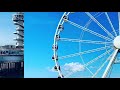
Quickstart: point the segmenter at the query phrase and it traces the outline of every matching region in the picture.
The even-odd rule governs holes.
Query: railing
[[[25,67],[24,66],[23,60],[22,62],[3,62],[1,63],[0,61],[0,72],[2,70],[9,69],[13,69],[17,67],[21,68]]]
[[[18,62],[0,62],[0,77],[16,77],[14,78],[19,77],[24,77],[24,62],[22,61]]]
[[[13,19],[13,21],[20,20],[24,21],[24,16],[22,15],[15,15],[17,14],[13,15],[12,21]]]
[[[9,51],[5,50],[7,51],[0,51],[0,56],[7,56],[5,55],[9,56],[7,55],[12,56],[10,55],[14,56],[18,55],[16,56],[20,55],[24,55],[24,52],[19,50],[17,51]]]

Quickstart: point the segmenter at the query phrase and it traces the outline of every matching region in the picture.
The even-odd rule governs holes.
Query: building
[[[14,24],[16,27],[16,32],[13,33],[16,34],[16,38],[14,40],[16,41],[16,45],[8,45],[0,46],[0,77],[4,77],[8,78],[13,77],[13,78],[20,77],[24,77],[24,13],[22,12],[17,12],[17,13],[13,15],[12,19],[14,23]]]

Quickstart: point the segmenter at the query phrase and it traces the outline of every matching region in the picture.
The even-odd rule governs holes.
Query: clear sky
[[[58,23],[63,13],[64,12],[26,12],[25,15],[25,65],[25,69],[24,75],[25,73],[25,78],[56,78],[58,74],[57,73],[53,71],[52,67],[54,66],[54,63],[51,58],[53,54],[52,47],[53,43],[53,39],[56,29]],[[76,56],[76,57],[65,59],[59,62],[61,66],[62,66],[67,70],[71,68],[71,71],[84,71],[84,69],[82,66],[82,62],[80,56]],[[58,52],[59,56],[62,56],[70,54],[79,52],[79,43],[64,42],[60,42],[59,45],[59,50]],[[81,34],[81,30],[71,25],[68,25],[66,22],[65,26],[65,30],[61,33],[62,38],[73,38],[79,39]],[[90,18],[85,14],[83,13],[78,13],[74,15],[72,15],[70,16],[71,20],[83,26],[85,26],[85,25]],[[85,55],[82,55],[82,56],[86,63],[101,54],[105,52],[105,50],[103,51],[97,52]],[[107,36],[107,35],[96,23],[92,22],[88,28],[101,34]],[[89,50],[97,48],[104,47],[104,45],[99,45],[83,44],[81,45],[82,51],[84,51]],[[97,18],[100,22],[107,29],[113,34],[112,30],[104,14],[103,15],[101,20],[101,18]],[[118,28],[118,18],[116,13],[109,13],[110,17],[115,28],[116,31]],[[89,40],[106,41],[91,34],[86,32],[84,35],[83,39]],[[96,67],[99,67],[106,59],[109,55],[106,56],[100,59],[101,61],[94,64],[88,67],[94,72],[95,72]],[[118,77],[120,74],[118,74],[119,71],[120,71],[120,67],[119,67],[116,65],[113,72],[114,72],[111,76],[114,77]],[[85,74],[81,73],[77,73],[76,76],[81,77],[83,76],[81,75],[85,75],[89,76],[91,74],[87,72]],[[98,73],[98,76],[101,75],[105,68],[105,66],[99,75]],[[90,14],[94,15],[97,13],[92,13]],[[118,71],[117,74],[116,71],[117,71]],[[72,69],[71,67],[72,65]]]
[[[15,27],[12,20],[12,14],[14,14],[14,12],[0,12],[0,47],[2,45],[11,44],[15,44],[15,41],[13,40],[15,37],[16,36],[12,33],[15,32]]]
[[[51,12],[52,13],[48,12],[49,13],[43,12],[26,12],[25,15],[25,70],[25,77],[29,78],[30,77],[36,78],[37,77],[56,77],[57,73],[52,73],[54,72],[49,71],[49,67],[50,68],[54,66],[54,63],[51,58],[53,54],[52,49],[53,39],[55,32],[55,30],[60,18],[63,13]]]

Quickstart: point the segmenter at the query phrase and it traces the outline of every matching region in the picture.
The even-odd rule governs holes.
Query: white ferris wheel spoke
[[[75,72],[71,72],[65,75],[65,78],[67,78],[74,74],[75,73],[79,72],[77,71]],[[90,70],[86,67],[90,73],[90,74],[94,75],[91,70]]]
[[[110,48],[112,46],[108,46],[104,47],[98,48],[90,50],[89,50],[82,52],[72,54],[64,56],[59,57],[59,59],[63,59],[73,57],[85,54],[91,53],[99,51],[104,50],[107,48]]]
[[[86,40],[74,39],[64,38],[60,38],[61,41],[66,41],[77,42],[86,43],[99,44],[111,44],[113,42],[108,42],[98,41]]]
[[[104,12],[100,13],[99,12],[95,14],[94,17],[96,18],[103,14],[103,13]],[[86,27],[90,26],[88,25],[93,21],[90,17],[90,19],[85,26]]]
[[[87,67],[89,64],[93,63],[107,54],[108,53],[106,52],[102,54],[93,60],[89,62],[88,63],[83,65],[90,73],[92,76],[94,75],[92,71]],[[79,72],[77,71],[75,72],[71,72],[64,76],[67,77],[68,77],[77,72]],[[111,48],[108,52],[111,52],[112,50]]]
[[[104,56],[108,54],[108,52],[111,52],[112,50],[111,48],[107,53],[107,51],[104,53],[100,55],[94,59],[85,64],[84,63],[84,67],[92,74],[93,77],[94,74],[92,72],[87,66],[95,62]]]
[[[93,75],[93,73],[88,67],[84,67],[91,73],[89,74]],[[85,65],[85,63],[82,57],[82,55],[80,55],[83,65]]]
[[[98,24],[98,26],[101,26],[99,27],[105,31],[103,32],[106,32],[111,38],[115,38],[114,37],[102,24],[99,23],[101,22],[97,22],[99,21],[93,17],[95,16],[92,16],[89,12],[85,12],[92,20]]]
[[[108,58],[98,69],[92,77],[92,78],[96,78],[95,77],[105,65],[108,61],[112,55],[112,53]]]
[[[108,14],[107,13],[106,11],[105,14],[110,25],[115,35],[116,37],[117,35],[117,34],[111,21]]]
[[[111,41],[113,40],[109,38],[96,32],[84,27],[73,22],[69,20],[67,20],[70,24],[76,27],[88,32],[94,35],[106,40]]]
[[[71,72],[67,74],[64,76],[66,78],[71,77],[69,76],[75,73],[76,72]]]
[[[62,59],[78,56],[82,56],[83,54],[87,54],[96,52],[101,51],[106,49],[106,51],[100,55],[91,60],[86,63],[83,63],[83,67],[87,69],[92,76],[92,77],[96,77],[96,76],[105,65],[110,58],[110,60],[108,66],[107,66],[105,71],[102,77],[102,78],[106,77],[113,63],[118,63],[114,61],[116,60],[114,60],[118,52],[118,49],[116,49],[114,53],[115,54],[111,54],[103,64],[99,67],[95,73],[92,72],[87,66],[88,66],[99,60],[103,57],[110,53],[113,49],[113,45],[112,42],[113,44],[114,35],[117,37],[117,33],[107,12],[103,12],[101,13],[99,12],[94,15],[90,14],[92,13],[86,12],[85,12],[90,18],[88,22],[87,22],[85,26],[82,26],[76,23],[69,20],[69,18],[67,19],[64,18],[64,16],[70,16],[68,15],[72,12],[65,12],[61,18],[60,20],[57,28],[56,31],[54,38],[54,45],[57,45],[58,43],[56,39],[56,35],[59,35],[61,31],[59,30],[58,29],[59,25],[63,25],[65,21],[66,22],[67,22],[72,25],[80,29],[84,32],[87,32],[98,37],[103,39],[107,41],[102,41],[86,40],[79,39],[63,38],[59,38],[60,41],[78,42],[80,43],[97,44],[107,44],[107,46],[102,47],[98,48],[85,51],[71,54],[63,56],[57,57],[58,59]],[[104,14],[105,14],[108,21],[112,29],[112,31],[115,33],[113,34],[115,35],[111,34],[97,19],[100,15]],[[88,29],[89,25],[94,21],[101,29],[103,29],[105,33],[106,32],[109,37],[103,35],[98,32],[98,33],[93,30]],[[60,77],[68,77],[77,72],[73,72],[67,73],[67,75],[63,76],[61,70],[59,70],[59,64],[57,60],[55,60],[55,64]],[[118,12],[119,29],[119,36],[120,34],[120,12]],[[54,50],[54,58],[57,54],[57,51]],[[83,37],[83,35],[85,33],[81,33]],[[111,55],[112,55],[112,59],[111,56]],[[78,72],[80,71],[76,71]]]
[[[93,20],[90,18],[86,25],[83,27],[88,27],[88,26]],[[99,13],[99,12],[94,15],[96,17],[97,17]]]
[[[102,78],[106,78],[109,71],[111,67],[114,62],[117,55],[119,49],[116,49],[113,54],[109,62],[109,63],[106,68],[104,73],[103,74]]]
[[[108,61],[107,59],[101,66],[100,68],[99,66],[99,68],[92,77],[92,78],[96,78],[95,77],[99,72],[105,65]]]
[[[120,65],[120,60],[118,60],[114,62],[115,64],[119,63]]]
[[[112,51],[112,49],[108,50],[110,51],[107,51],[95,58],[84,65],[86,67],[91,64],[95,62],[101,58],[106,55]]]
[[[119,28],[119,36],[120,34],[120,12],[118,12],[118,16]]]

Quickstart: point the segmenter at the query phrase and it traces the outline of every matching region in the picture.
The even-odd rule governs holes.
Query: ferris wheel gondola
[[[119,11],[117,14],[115,14],[118,20],[114,25],[113,25],[112,20],[114,19],[110,19],[110,15],[114,14],[112,12],[108,14],[108,12],[93,12],[96,14],[93,14],[89,12],[81,12],[83,13],[87,16],[85,17],[89,19],[88,20],[84,26],[81,25],[74,21],[71,20],[75,18],[71,16],[75,14],[75,12],[69,12],[64,12],[64,13],[61,18],[58,24],[55,34],[54,39],[54,43],[52,48],[53,50],[53,56],[52,58],[55,62],[55,66],[54,68],[57,72],[58,70],[59,78],[66,78],[75,73],[79,72],[81,70],[79,70],[76,72],[70,72],[70,74],[68,75],[64,75],[62,65],[60,63],[62,63],[63,61],[59,59],[64,59],[73,57],[78,56],[80,56],[80,60],[81,60],[85,69],[86,72],[87,70],[90,74],[90,77],[93,78],[95,78],[101,70],[102,75],[98,77],[105,78],[108,76],[108,75],[112,66],[117,62],[116,59],[117,59],[119,55],[118,56],[120,49],[120,41],[119,43],[120,37],[120,15]],[[58,50],[59,42],[63,43],[61,42],[63,41],[67,41],[72,43],[74,42],[78,42],[79,44],[79,52],[77,53],[67,55],[58,57],[58,52],[61,48],[59,46],[59,50]],[[61,35],[61,31],[63,34],[66,29],[65,24],[66,23],[75,27],[81,30],[80,36],[79,39],[69,38],[63,38],[62,39],[63,35]],[[100,59],[104,58],[102,59],[104,59],[102,63],[101,64],[98,62],[100,65],[100,66],[97,64],[94,66],[99,66],[95,71],[95,69],[91,70],[90,69],[88,66],[96,62]],[[99,52],[98,54],[96,53],[96,55],[94,54],[90,57],[94,57],[93,59],[86,62],[85,61],[83,58],[89,57],[90,53],[91,54],[96,52]],[[99,20],[100,20],[104,21],[106,18],[106,22],[103,23],[108,23],[111,29],[106,28],[103,24],[102,25]],[[81,49],[87,46],[88,48],[88,46],[91,47],[91,44],[95,44],[92,46],[96,49],[86,50],[81,51]],[[93,22],[102,30],[92,30],[88,28],[94,27]],[[93,37],[87,37],[86,40],[83,40],[83,37],[89,34],[95,36],[94,40],[89,39]],[[115,26],[118,26],[119,29],[116,29],[114,26],[117,23],[119,23]],[[82,44],[83,42],[86,46],[82,46],[81,42]],[[103,45],[103,47],[100,47],[100,45]],[[64,53],[62,50],[61,51],[61,53]],[[84,16],[81,20],[81,22],[83,18],[85,18]],[[80,12],[76,12],[77,13],[82,13]],[[102,61],[101,59],[100,63]],[[105,18],[104,20],[102,19]],[[103,32],[105,33],[100,33]],[[57,62],[61,62],[59,63]],[[93,72],[94,70],[94,74]],[[86,77],[88,77],[87,75]],[[72,51],[72,48],[71,49]],[[87,56],[84,56],[85,55]]]

